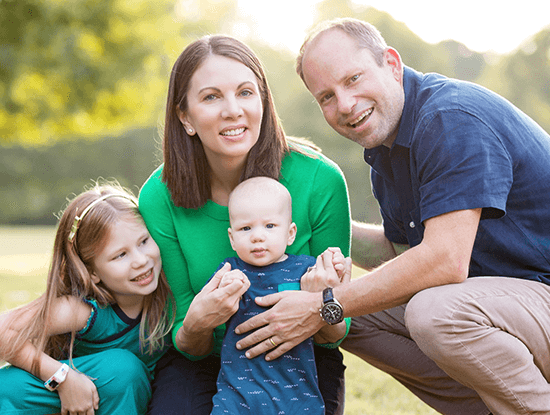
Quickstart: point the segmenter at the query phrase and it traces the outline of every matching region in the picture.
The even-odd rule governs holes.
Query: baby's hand
[[[223,275],[219,285],[218,288],[222,288],[226,287],[230,285],[236,280],[240,281],[244,284],[248,279],[244,273],[240,270],[233,270],[229,271]]]
[[[320,291],[327,287],[335,287],[343,283],[349,282],[351,274],[351,259],[344,257],[339,248],[329,248],[317,257],[316,266],[310,267],[301,279],[301,289],[307,291],[313,292]]]
[[[341,283],[343,281],[346,275],[349,260],[344,256],[339,248],[328,248],[327,251],[333,252],[332,258],[332,262],[333,266],[337,273],[338,277]]]

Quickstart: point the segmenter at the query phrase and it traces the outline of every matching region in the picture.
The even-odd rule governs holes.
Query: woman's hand
[[[71,368],[64,382],[60,384],[57,390],[61,403],[61,415],[93,415],[99,408],[99,396],[95,384],[85,375],[76,371]]]
[[[240,298],[246,292],[250,285],[248,278],[241,272],[237,270],[231,271],[231,265],[227,262],[212,278],[195,297],[192,302],[186,317],[196,318],[196,323],[200,325],[203,329],[207,329],[211,330],[224,323],[238,310]],[[221,284],[223,279],[225,279],[225,283]]]
[[[214,329],[227,321],[238,309],[241,296],[248,290],[250,283],[245,275],[236,271],[231,271],[231,265],[227,262],[211,279],[195,297],[191,303],[183,324],[176,336],[176,346],[181,350],[196,356],[208,354],[213,346],[212,334]],[[222,285],[221,282],[225,275],[231,273]]]

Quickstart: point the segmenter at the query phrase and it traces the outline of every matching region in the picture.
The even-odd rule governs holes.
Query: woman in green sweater
[[[172,336],[174,347],[157,365],[149,414],[210,414],[220,363],[219,353],[226,322],[237,310],[240,297],[248,287],[237,283],[218,289],[219,278],[215,277],[205,286],[213,272],[224,258],[235,255],[228,238],[229,219],[227,205],[229,194],[241,181],[254,176],[268,176],[278,180],[290,191],[293,202],[293,217],[299,231],[294,243],[288,250],[289,254],[318,256],[329,247],[339,247],[345,257],[349,255],[350,235],[350,216],[347,189],[343,175],[335,163],[311,149],[287,140],[278,119],[262,65],[254,54],[247,46],[233,38],[224,36],[209,36],[194,42],[183,51],[173,67],[169,86],[163,143],[164,163],[153,173],[142,187],[139,198],[140,210],[153,237],[160,248],[165,272],[176,300],[177,314]],[[344,368],[340,351],[316,346],[316,360],[320,387],[326,406],[326,414],[343,414]],[[227,271],[224,267],[217,275]]]

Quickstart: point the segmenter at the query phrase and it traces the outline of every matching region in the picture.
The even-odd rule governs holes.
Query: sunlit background
[[[184,47],[199,36],[216,33],[228,33],[250,44],[265,66],[278,111],[287,134],[309,138],[342,167],[348,183],[353,218],[378,223],[379,214],[369,186],[368,170],[358,146],[336,135],[323,120],[320,111],[294,71],[294,59],[307,30],[319,21],[336,17],[355,17],[375,23],[391,46],[397,48],[406,64],[422,72],[437,72],[483,85],[501,94],[550,131],[550,3],[539,0],[505,1],[484,0],[449,2],[438,0],[355,0],[179,0],[0,0],[0,311],[34,299],[44,288],[57,216],[68,198],[99,177],[114,178],[137,193],[144,180],[163,161],[159,150],[167,84],[171,66]],[[346,415],[375,414],[434,414],[390,378],[346,355],[348,387],[346,398]]]
[[[398,0],[357,0],[353,2],[359,8],[369,6],[388,13],[395,19],[404,23],[417,35],[427,42],[434,43],[449,39],[461,42],[474,51],[481,52],[493,51],[497,53],[509,53],[531,36],[550,24],[550,3],[538,0],[515,1],[507,0],[467,0],[459,1],[423,0],[418,1]],[[237,0],[240,11],[249,20],[242,30],[250,30],[250,35],[277,47],[284,47],[294,52],[298,51],[307,30],[316,20],[316,10],[319,0],[282,0],[274,2],[251,0]]]

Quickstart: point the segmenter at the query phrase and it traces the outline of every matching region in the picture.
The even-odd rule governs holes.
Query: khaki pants
[[[353,319],[349,336],[341,343],[343,348],[393,376],[427,404],[443,414],[470,415],[486,415],[491,410],[495,415],[550,414],[550,287],[536,282],[504,277],[475,277],[461,284],[453,284],[424,290],[413,297],[407,305]]]

